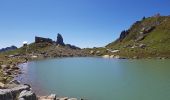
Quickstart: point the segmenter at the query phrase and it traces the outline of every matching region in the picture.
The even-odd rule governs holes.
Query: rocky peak
[[[56,44],[59,45],[57,44],[64,46],[65,46],[65,43],[63,42],[63,38],[61,34],[58,33],[57,38]]]

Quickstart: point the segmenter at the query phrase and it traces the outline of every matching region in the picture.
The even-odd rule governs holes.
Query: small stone
[[[52,94],[47,97],[47,98],[51,100],[56,100],[56,94]]]

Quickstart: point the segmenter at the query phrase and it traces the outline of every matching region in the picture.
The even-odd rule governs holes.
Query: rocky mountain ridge
[[[111,43],[105,46],[105,47],[89,49],[89,53],[90,52],[95,55],[99,55],[101,56],[105,55],[114,56],[119,56],[123,58],[170,58],[170,16],[162,16],[159,14],[157,14],[149,18],[143,17],[141,21],[136,21],[130,28],[121,32],[119,38]]]
[[[57,36],[57,40],[55,40],[55,41],[49,38],[47,38],[35,36],[35,42],[34,42],[30,44],[24,44],[22,47],[12,51],[6,52],[3,54],[10,55],[24,55],[27,57],[25,58],[32,59],[32,58],[37,59],[49,58],[58,57],[65,57],[82,56],[86,56],[89,54],[84,50],[83,50],[80,48],[76,46],[70,44],[66,44],[65,45],[64,40],[61,34],[58,34]]]
[[[8,47],[0,49],[0,52],[4,52],[12,50],[16,50],[18,48],[15,46],[11,46],[9,47]]]

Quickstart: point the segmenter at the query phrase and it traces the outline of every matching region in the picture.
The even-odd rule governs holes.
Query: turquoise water
[[[95,58],[91,58],[85,57],[87,58],[63,58],[53,59],[38,61],[30,62],[22,65],[22,69],[25,73],[18,78],[24,83],[28,83],[31,84],[35,92],[39,93],[41,95],[46,94],[55,93],[60,96],[64,96],[82,98],[89,100],[170,100],[170,60],[125,60],[113,59]]]

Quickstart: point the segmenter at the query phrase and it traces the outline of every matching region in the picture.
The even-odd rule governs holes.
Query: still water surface
[[[60,96],[64,96],[82,98],[89,100],[170,100],[170,60],[131,60],[109,59],[99,58],[81,57],[75,58],[62,58],[52,59],[37,61],[29,62],[21,66],[22,70],[23,70],[24,74],[23,74],[17,78],[24,83],[31,84],[35,92],[41,95],[47,94],[54,93]]]

